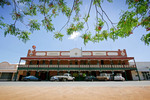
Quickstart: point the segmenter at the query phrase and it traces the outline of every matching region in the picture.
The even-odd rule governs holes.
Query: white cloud
[[[80,33],[78,32],[73,32],[73,35],[72,33],[68,39],[75,39],[79,37],[80,35]]]

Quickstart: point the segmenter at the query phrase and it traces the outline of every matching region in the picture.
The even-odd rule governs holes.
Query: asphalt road
[[[50,87],[61,86],[80,86],[78,87],[82,86],[97,87],[95,86],[106,87],[116,87],[120,86],[118,87],[131,86],[150,86],[150,81],[108,81],[102,82],[104,81],[100,82],[81,82],[83,81],[79,82],[53,82],[47,81],[43,82],[45,81],[37,82],[18,82],[20,81],[12,82],[13,81],[6,82],[2,81],[4,82],[0,82],[0,86],[46,86]]]

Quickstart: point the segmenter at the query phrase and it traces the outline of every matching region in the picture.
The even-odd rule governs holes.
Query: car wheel
[[[63,81],[67,81],[66,77],[65,79],[64,77]]]
[[[27,79],[27,81],[30,81],[30,79]]]

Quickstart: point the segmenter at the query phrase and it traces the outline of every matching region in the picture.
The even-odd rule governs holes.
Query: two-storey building
[[[107,73],[114,76],[115,75],[119,73],[121,73],[123,77],[127,80],[132,80],[131,70],[135,70],[138,74],[135,62],[134,57],[127,57],[127,54],[125,49],[116,51],[84,51],[81,49],[75,48],[69,51],[36,51],[36,47],[35,46],[31,46],[33,47],[33,50],[28,49],[27,57],[21,57],[19,62],[17,74],[17,80],[22,80],[22,78],[29,75],[33,75],[36,76],[42,80],[49,80],[50,77],[56,75],[65,73],[69,73],[74,76],[78,76],[80,77],[84,72],[84,75],[89,76],[87,75],[92,75],[97,76],[101,74],[99,73]],[[129,65],[129,61],[131,60],[134,62],[133,65]],[[24,65],[20,64],[23,60],[25,63]],[[83,78],[77,78],[76,79],[80,80]]]

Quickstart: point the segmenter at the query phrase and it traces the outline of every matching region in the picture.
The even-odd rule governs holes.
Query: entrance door
[[[46,72],[41,72],[40,79],[42,80],[46,80]]]
[[[127,76],[128,81],[129,80],[133,80],[132,77],[131,70],[127,70],[126,72]]]

